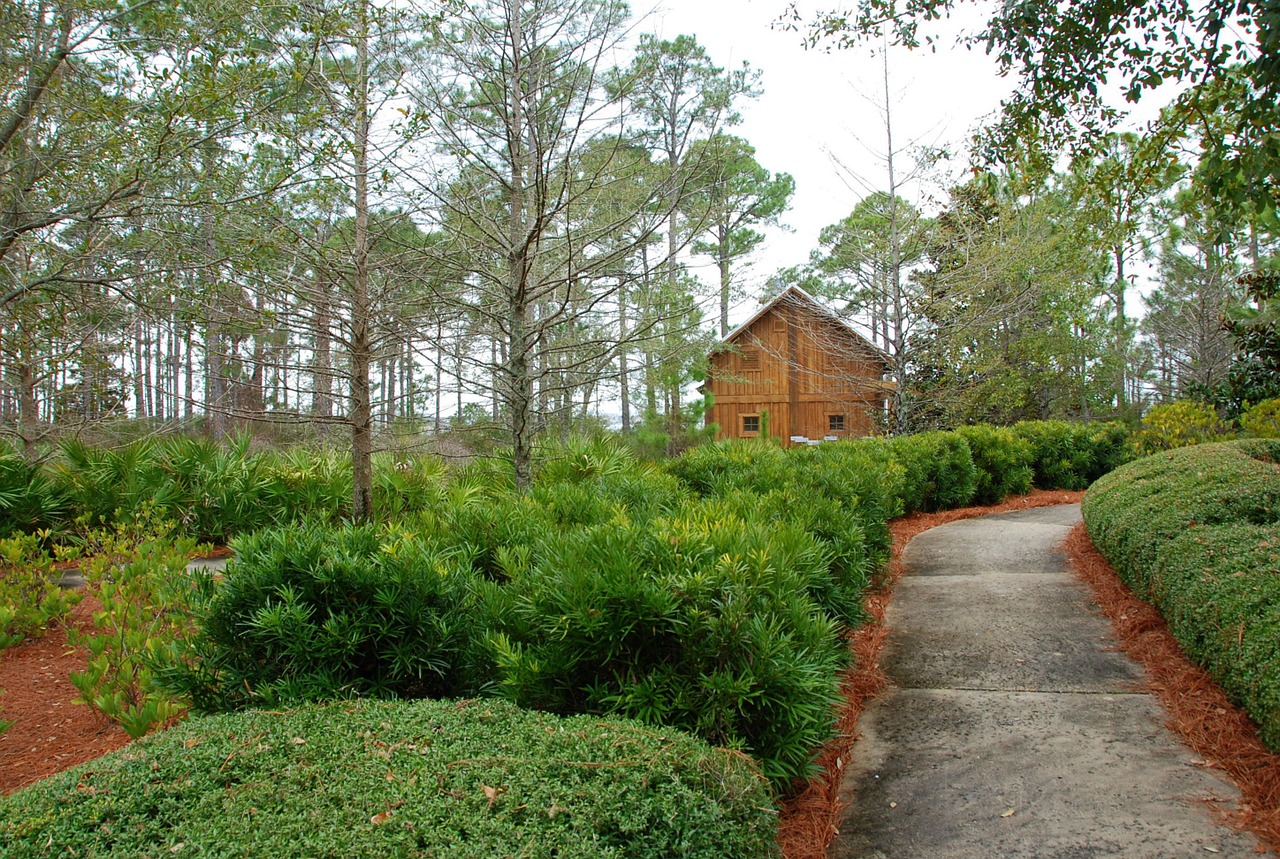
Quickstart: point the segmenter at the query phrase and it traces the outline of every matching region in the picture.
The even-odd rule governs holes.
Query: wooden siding
[[[873,347],[815,305],[786,296],[735,335],[725,350],[712,355],[708,387],[715,399],[706,420],[719,425],[721,438],[742,438],[742,415],[767,415],[767,432],[785,441],[795,435],[817,440],[828,436],[853,437],[869,435],[875,427],[873,414],[883,409],[885,360]],[[832,431],[830,420],[832,414],[844,417],[844,430]]]

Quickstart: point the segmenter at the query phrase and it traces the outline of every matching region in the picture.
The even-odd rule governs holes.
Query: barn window
[[[760,357],[758,349],[750,348],[744,348],[741,354],[741,365],[744,370],[755,370],[760,368]]]
[[[742,433],[744,436],[749,435],[758,435],[760,431],[760,417],[757,413],[750,415],[741,415],[742,425]]]
[[[844,414],[830,414],[828,417],[829,426],[828,431],[833,433],[838,432],[844,432],[846,429],[846,418]]]

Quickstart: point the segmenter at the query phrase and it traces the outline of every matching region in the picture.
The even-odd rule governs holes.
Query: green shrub
[[[186,703],[157,686],[156,661],[174,650],[175,645],[190,633],[190,600],[194,589],[185,569],[196,544],[188,538],[172,539],[169,525],[152,520],[137,526],[89,534],[79,569],[103,607],[93,615],[94,633],[69,630],[68,643],[88,650],[85,670],[71,672],[70,679],[80,694],[78,700],[120,724],[134,739],[182,714]]]
[[[1030,490],[1034,474],[1032,467],[1033,453],[1030,443],[1009,428],[999,428],[987,425],[972,425],[958,428],[955,432],[967,441],[977,471],[973,503],[983,505],[998,504],[1010,495],[1022,495]]]
[[[977,484],[977,470],[968,444],[964,437],[950,432],[932,431],[919,434],[895,437],[889,443],[890,453],[903,469],[901,495],[904,512],[932,511],[962,507],[972,500]]]
[[[1086,496],[1082,512],[1092,540],[1135,593],[1158,607],[1188,656],[1208,670],[1233,699],[1255,720],[1266,743],[1280,752],[1280,582],[1275,575],[1280,560],[1280,441],[1248,440],[1174,449],[1132,462],[1096,482]]]
[[[60,588],[53,560],[35,535],[20,534],[0,540],[0,651],[20,643],[28,637],[41,637],[50,625],[61,622],[82,597],[82,592]]]
[[[1144,416],[1141,429],[1135,436],[1134,443],[1139,454],[1145,455],[1180,447],[1230,439],[1230,429],[1219,417],[1215,409],[1210,405],[1194,401],[1185,400],[1168,404],[1152,406]]]
[[[1041,489],[1083,490],[1095,480],[1131,458],[1128,428],[1117,422],[1095,424],[1060,421],[1026,421],[1015,424],[1012,430],[1032,446],[1033,485]]]
[[[838,672],[848,657],[834,625],[806,593],[826,585],[829,557],[823,546],[796,526],[737,518],[727,502],[691,504],[681,517],[652,527],[604,526],[576,531],[551,546],[543,562],[506,586],[509,602],[490,638],[502,693],[517,703],[558,712],[610,712],[687,730],[715,744],[745,749],[757,757],[766,774],[783,785],[809,771],[814,751],[831,736],[838,691]]]
[[[27,461],[0,443],[0,539],[20,533],[33,533],[39,530],[57,529],[62,526],[70,506],[70,500],[49,478],[39,465]]]
[[[1240,424],[1245,433],[1255,438],[1280,438],[1280,398],[1272,398],[1258,403],[1248,408],[1240,417]]]
[[[658,731],[622,720],[595,716],[565,719],[518,709],[498,700],[433,702],[345,702],[282,713],[245,713],[195,719],[100,759],[0,799],[0,840],[12,859],[47,855],[51,844],[66,855],[165,857],[176,855],[349,857],[354,856],[438,856],[461,857],[541,856],[654,859],[776,856],[776,817],[766,785],[743,756],[712,748],[672,730]]]
[[[737,489],[752,489],[758,491],[768,491],[791,479],[791,472],[788,463],[789,451],[778,446],[759,441],[737,441],[727,440],[692,448],[668,463],[667,469],[692,490],[700,495],[713,497]]]
[[[445,697],[469,689],[474,630],[471,620],[474,573],[459,553],[434,549],[412,535],[365,526],[303,524],[264,531],[235,540],[236,557],[218,583],[208,576],[201,579],[202,597],[194,613],[200,630],[180,663],[164,675],[167,687],[188,696],[198,711],[361,696],[398,697]]]

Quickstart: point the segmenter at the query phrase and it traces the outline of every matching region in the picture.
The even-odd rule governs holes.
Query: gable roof
[[[760,319],[784,302],[795,304],[813,311],[835,325],[859,344],[881,360],[887,368],[892,366],[892,359],[889,354],[875,345],[832,311],[819,302],[815,297],[799,286],[790,286],[766,304],[745,322],[733,329],[720,340],[719,344],[730,344],[745,332]]]

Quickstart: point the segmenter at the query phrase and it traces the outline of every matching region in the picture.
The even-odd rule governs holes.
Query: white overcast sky
[[[745,293],[734,315],[740,319],[751,314],[767,280],[777,269],[806,261],[822,227],[846,216],[863,195],[886,188],[883,57],[867,46],[837,51],[805,50],[800,33],[779,31],[771,26],[786,9],[786,0],[650,0],[633,4],[640,31],[651,31],[666,39],[685,33],[695,35],[717,65],[735,69],[745,61],[762,72],[762,97],[742,103],[743,123],[731,131],[749,141],[757,149],[757,160],[770,171],[790,173],[796,179],[796,192],[784,221],[792,231],[769,231],[765,245],[739,280]],[[944,168],[955,178],[967,165],[965,146],[972,133],[995,114],[1013,84],[997,75],[994,62],[982,52],[950,47],[950,39],[935,52],[894,49],[889,54],[891,115],[899,181],[915,167],[906,151],[914,146],[945,146],[958,157]],[[902,197],[927,210],[935,210],[946,181],[937,176],[899,189]]]

